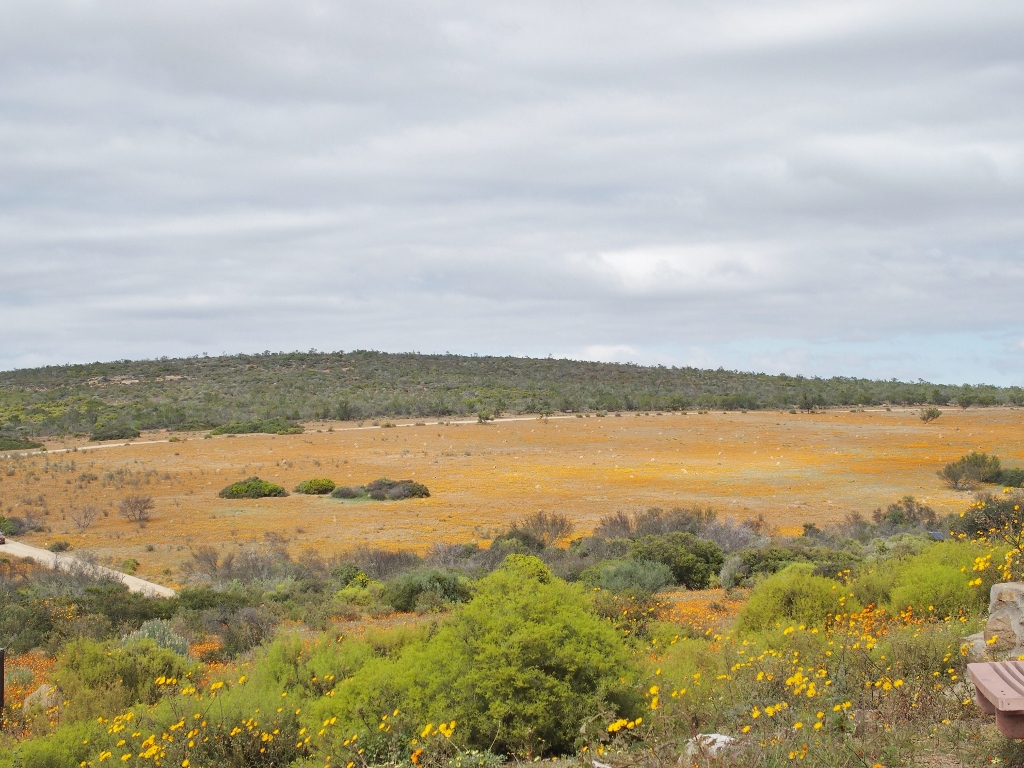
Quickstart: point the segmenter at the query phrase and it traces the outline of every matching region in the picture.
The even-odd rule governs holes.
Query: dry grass
[[[232,547],[262,539],[268,531],[284,536],[294,551],[312,547],[329,554],[363,542],[426,550],[434,541],[484,541],[516,519],[541,509],[567,514],[584,533],[609,512],[700,503],[743,519],[761,514],[783,532],[796,532],[805,520],[825,524],[855,510],[865,514],[910,493],[942,513],[961,510],[970,494],[947,490],[935,474],[943,464],[973,449],[998,454],[1006,464],[1023,465],[1024,409],[947,410],[939,420],[923,425],[916,410],[798,414],[757,412],[511,420],[488,424],[412,425],[391,429],[336,423],[311,424],[305,434],[290,436],[251,435],[204,440],[184,433],[173,443],[166,432],[146,434],[135,444],[0,461],[0,504],[5,515],[39,514],[51,531],[24,536],[26,543],[42,546],[59,536],[115,565],[128,557],[140,561],[139,576],[174,585],[191,547],[211,543]],[[294,494],[287,498],[246,501],[217,499],[220,488],[253,474],[291,488],[309,477],[330,477],[340,484],[360,484],[379,477],[411,478],[429,485],[431,498],[395,502],[347,501]],[[117,516],[118,501],[135,492],[154,497],[153,520],[141,529]],[[85,532],[79,531],[68,512],[91,503],[104,511]]]

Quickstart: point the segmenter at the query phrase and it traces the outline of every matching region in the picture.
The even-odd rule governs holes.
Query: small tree
[[[928,423],[940,417],[942,413],[938,408],[931,407],[922,410],[920,414],[920,418],[923,422]]]
[[[153,497],[146,495],[133,495],[126,496],[119,504],[119,514],[128,521],[141,525],[150,520],[151,512],[154,507]]]
[[[937,474],[953,488],[957,490],[968,490],[974,488],[979,482],[986,483],[998,482],[1002,472],[998,457],[973,451],[953,462],[949,463]]]
[[[79,509],[72,509],[68,514],[79,530],[84,532],[93,522],[99,514],[99,509],[92,505],[86,505]]]

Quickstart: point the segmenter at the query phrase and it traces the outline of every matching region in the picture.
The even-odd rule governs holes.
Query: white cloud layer
[[[337,2],[17,0],[6,8],[0,41],[0,368],[112,358],[317,347],[558,355],[802,373],[1024,383],[1024,23],[1024,6],[1009,1],[801,2],[463,3]]]

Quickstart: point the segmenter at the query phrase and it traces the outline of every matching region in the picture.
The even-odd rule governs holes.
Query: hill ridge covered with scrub
[[[843,377],[824,378],[569,360],[360,351],[323,353],[312,351],[62,365],[0,372],[0,435],[24,437],[90,433],[118,438],[140,429],[196,430],[263,421],[353,420],[386,417],[440,417],[472,414],[672,410],[706,408],[731,410],[800,409],[878,405],[957,405],[961,407],[1024,404],[1024,388],[983,385],[952,385]]]

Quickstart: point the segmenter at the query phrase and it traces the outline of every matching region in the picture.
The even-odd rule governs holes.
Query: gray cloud
[[[318,347],[565,355],[792,372],[1020,383],[1024,378],[1024,217],[1024,8],[1014,3],[923,2],[521,3],[508,6],[446,2],[42,2],[15,3],[0,34],[0,367],[108,358]]]

